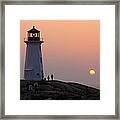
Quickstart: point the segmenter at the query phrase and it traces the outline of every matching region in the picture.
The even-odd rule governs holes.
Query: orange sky
[[[86,84],[97,87],[98,89],[100,86],[100,35],[100,22],[97,20],[21,20],[20,23],[20,50],[21,62],[20,64],[21,78],[23,78],[24,61],[25,53],[25,48],[26,46],[24,42],[24,38],[27,38],[26,33],[27,30],[32,28],[33,25],[35,25],[37,29],[41,31],[44,39],[44,43],[42,45],[43,62],[45,75],[51,74],[52,72],[55,76],[55,79],[58,79],[66,81],[73,81]],[[96,70],[96,75],[90,76],[88,73],[89,68],[92,68]]]

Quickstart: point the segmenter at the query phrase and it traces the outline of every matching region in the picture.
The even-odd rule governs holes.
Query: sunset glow
[[[55,79],[67,81],[73,81],[90,85],[94,86],[99,88],[100,84],[100,21],[98,20],[21,20],[20,23],[20,64],[21,78],[23,78],[24,65],[25,57],[25,50],[26,46],[24,43],[24,38],[28,39],[27,38],[27,30],[31,29],[33,25],[39,30],[41,31],[44,43],[42,45],[42,51],[43,61],[45,76],[52,73],[55,75]],[[90,66],[94,69],[88,74],[86,74],[86,70],[87,72],[90,64],[92,64],[92,66]],[[94,74],[94,79],[92,82],[90,79],[90,75]]]

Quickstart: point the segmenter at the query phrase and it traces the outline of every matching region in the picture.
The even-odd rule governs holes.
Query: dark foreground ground
[[[88,86],[76,83],[68,82],[64,82],[56,80],[50,81],[36,81],[24,80],[20,80],[20,99],[23,100],[100,100],[100,90],[95,88],[89,87]]]

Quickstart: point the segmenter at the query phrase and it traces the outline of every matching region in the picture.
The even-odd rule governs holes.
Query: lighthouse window
[[[37,73],[38,76],[41,74]]]

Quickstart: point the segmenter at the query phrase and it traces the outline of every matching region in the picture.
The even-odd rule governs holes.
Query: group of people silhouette
[[[50,75],[48,75],[47,78],[48,82],[51,78],[52,81],[54,79],[54,75],[52,74]],[[45,79],[46,81],[46,78]]]

